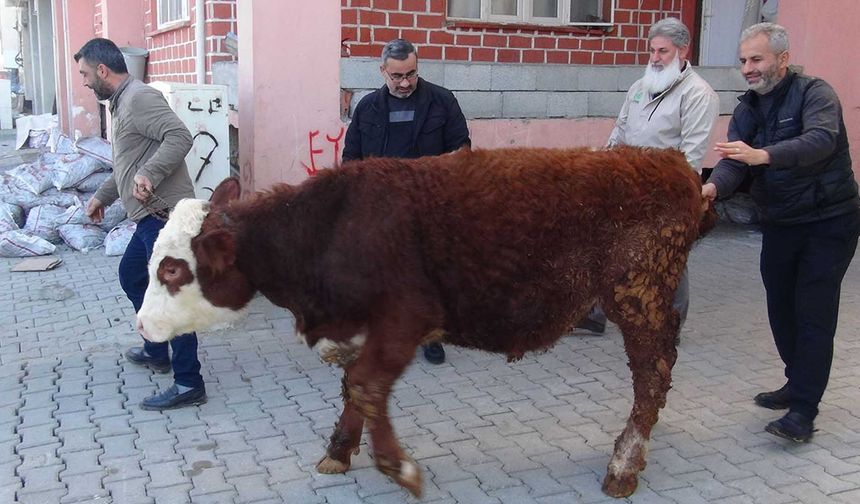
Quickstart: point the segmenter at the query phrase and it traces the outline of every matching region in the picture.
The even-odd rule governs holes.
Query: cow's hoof
[[[318,463],[316,466],[317,471],[322,474],[341,474],[347,472],[350,467],[350,464],[333,459],[328,456],[324,456]]]
[[[422,495],[423,485],[423,479],[422,474],[417,464],[411,459],[401,461],[399,473],[394,478],[397,483],[406,489],[415,497],[420,499]]]
[[[627,497],[633,494],[637,488],[638,484],[638,479],[635,474],[621,475],[614,475],[607,473],[602,486],[603,493],[615,498],[620,498]]]

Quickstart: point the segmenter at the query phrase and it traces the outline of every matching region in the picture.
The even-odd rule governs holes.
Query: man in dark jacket
[[[346,134],[342,161],[362,159],[373,156],[380,157],[413,158],[445,154],[471,144],[465,118],[455,97],[449,90],[426,81],[418,76],[418,61],[416,49],[410,42],[402,39],[395,39],[386,44],[382,52],[382,62],[380,69],[385,85],[361,99],[355,109]],[[445,355],[443,347],[438,343],[431,343],[423,346],[424,356],[430,363],[444,363]]]
[[[770,409],[790,409],[785,416],[766,425],[767,432],[801,443],[811,438],[819,404],[829,379],[842,279],[854,255],[860,232],[860,198],[852,169],[848,142],[840,103],[833,89],[824,81],[795,73],[789,68],[788,37],[783,26],[762,22],[743,31],[739,50],[741,70],[751,90],[742,96],[730,122],[727,142],[715,144],[722,158],[701,193],[709,200],[730,195],[749,173],[752,177],[751,193],[761,212],[763,237],[760,266],[767,297],[768,316],[778,352],[784,363],[787,383],[778,390],[757,394],[755,404]]]

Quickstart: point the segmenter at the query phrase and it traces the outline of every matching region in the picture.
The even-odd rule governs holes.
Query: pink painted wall
[[[789,32],[791,62],[803,66],[805,73],[823,78],[836,90],[842,105],[855,171],[855,177],[860,178],[860,119],[860,75],[856,63],[857,19],[860,19],[860,3],[856,0],[830,0],[826,1],[794,0],[780,2],[778,20]]]
[[[239,38],[239,104],[240,160],[244,190],[260,190],[278,182],[296,183],[306,178],[312,169],[333,165],[340,155],[343,143],[344,125],[340,118],[340,4],[336,2],[285,2],[281,0],[238,1]]]
[[[95,12],[95,0],[54,0],[55,46],[57,50],[55,60],[58,91],[57,102],[60,128],[72,137],[78,133],[84,136],[98,136],[100,132],[100,125],[97,102],[93,92],[84,86],[76,64],[72,57],[82,45],[95,36],[94,22]]]
[[[101,1],[101,10],[103,37],[111,39],[120,47],[126,46],[146,48],[142,19],[144,15],[143,4],[139,1],[118,2],[114,1]]]
[[[540,147],[561,148],[585,146],[594,147],[604,147],[616,120],[612,118],[584,118],[580,119],[505,120],[470,120],[469,125],[473,148]],[[711,143],[725,140],[730,116],[718,117],[712,133]],[[720,159],[710,148],[701,166],[712,167]]]

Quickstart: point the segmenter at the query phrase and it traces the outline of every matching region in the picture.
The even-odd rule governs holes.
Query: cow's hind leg
[[[373,341],[372,337],[365,347],[349,377],[348,389],[349,399],[363,416],[366,421],[371,440],[374,459],[378,469],[390,477],[417,497],[421,497],[422,487],[422,474],[416,462],[403,451],[396,438],[388,416],[388,398],[395,381],[402,373],[413,357],[417,346],[417,342],[407,349],[383,338]]]
[[[342,393],[344,408],[331,436],[329,445],[323,458],[316,466],[319,473],[329,474],[344,473],[349,469],[351,462],[351,456],[358,454],[360,441],[364,423],[364,419],[361,413],[352,401],[348,390],[349,376],[349,371],[345,368],[342,383]]]
[[[616,441],[603,484],[603,492],[614,497],[626,497],[634,492],[638,484],[638,473],[644,469],[651,431],[658,418],[658,411],[665,405],[667,393],[671,384],[671,373],[677,354],[674,341],[679,329],[679,316],[672,306],[673,295],[686,259],[686,254],[680,251],[664,251],[655,253],[656,261],[644,261],[645,269],[630,271],[623,282],[615,287],[613,299],[603,301],[607,315],[621,327],[634,385],[634,404],[625,428]]]

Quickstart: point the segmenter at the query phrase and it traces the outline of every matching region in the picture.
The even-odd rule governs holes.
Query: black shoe
[[[171,364],[169,359],[157,360],[148,354],[143,347],[133,347],[126,351],[125,356],[129,362],[139,365],[147,367],[158,373],[162,373],[163,374],[171,371]]]
[[[754,398],[755,405],[773,410],[788,409],[790,406],[790,397],[787,383],[784,386],[777,390],[769,392],[758,393]]]
[[[140,404],[141,409],[145,410],[158,411],[179,408],[187,406],[203,404],[207,402],[206,392],[204,386],[194,388],[183,393],[179,393],[176,385],[174,384],[163,392],[144,399]]]
[[[444,363],[445,359],[445,352],[443,346],[439,343],[430,343],[423,346],[423,352],[425,359],[429,362],[433,364],[440,364]]]
[[[797,412],[789,411],[786,415],[779,419],[771,422],[764,428],[767,432],[782,438],[790,440],[798,443],[807,442],[813,437],[814,429],[812,420]]]
[[[586,317],[586,318],[577,323],[574,327],[574,329],[581,329],[597,335],[601,335],[605,333],[606,324],[603,322],[596,321]]]

